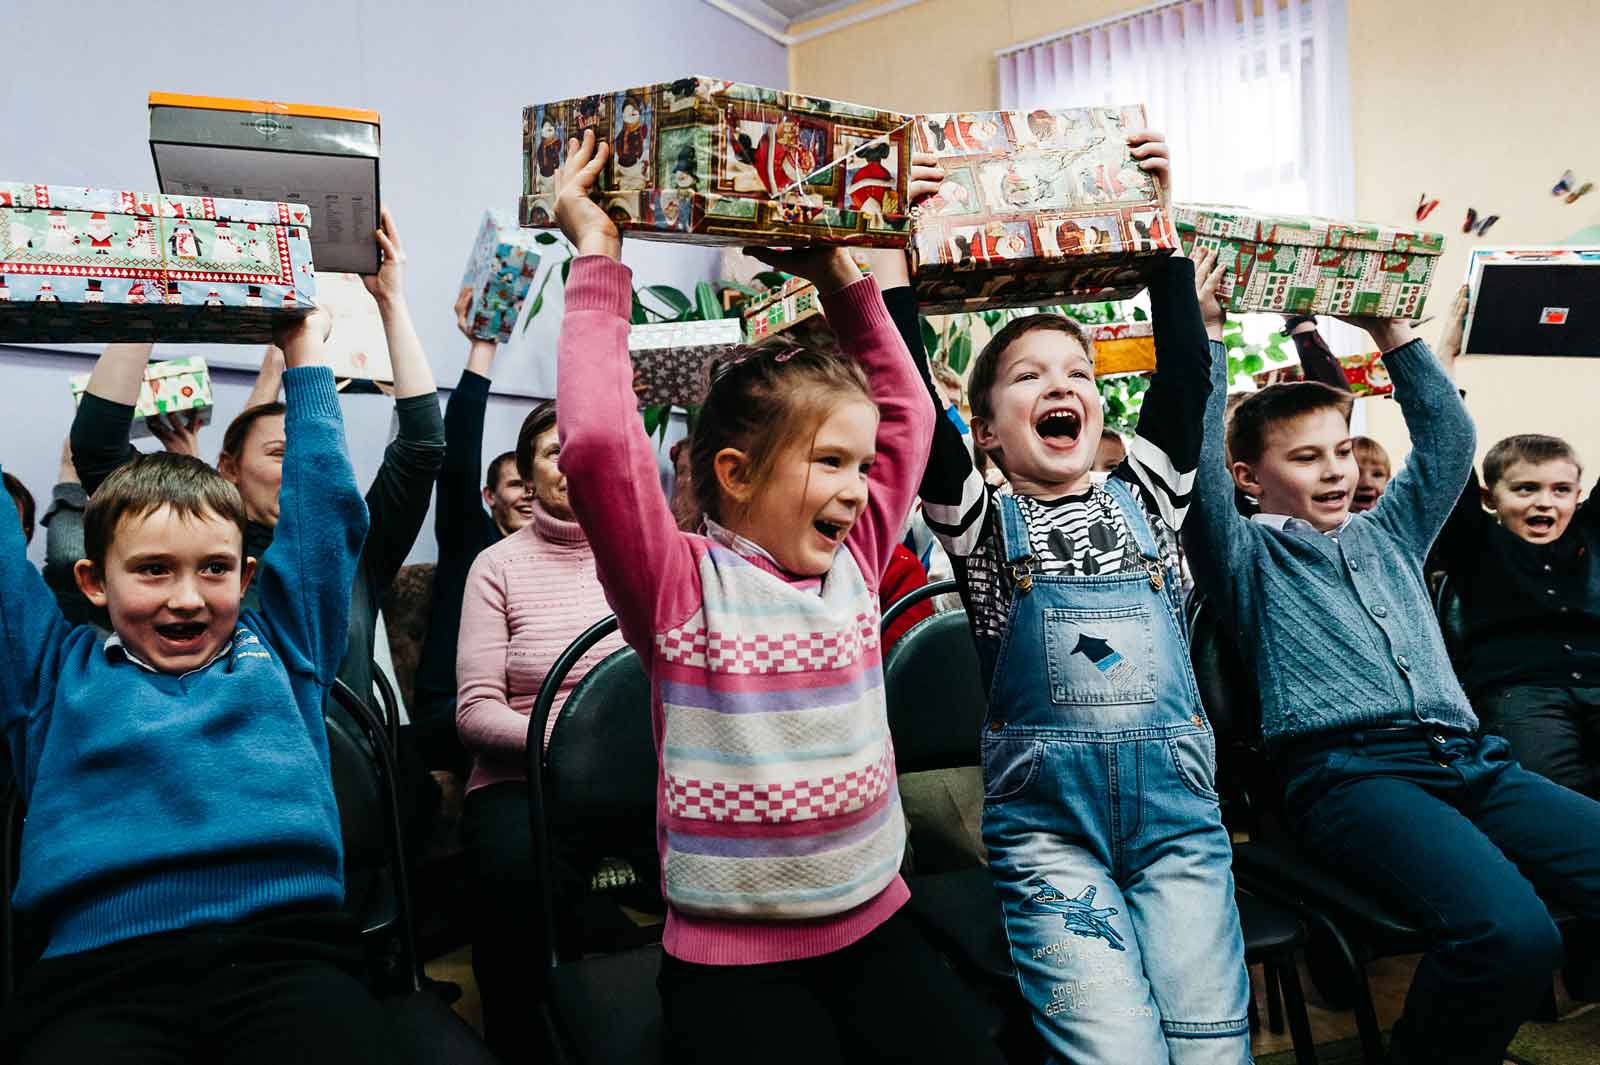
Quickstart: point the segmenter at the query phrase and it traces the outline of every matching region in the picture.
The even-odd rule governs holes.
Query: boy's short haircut
[[[1574,448],[1562,438],[1541,434],[1520,434],[1504,438],[1491,447],[1484,459],[1483,472],[1486,486],[1492,487],[1502,479],[1511,466],[1520,461],[1535,464],[1557,461],[1572,462],[1581,478],[1582,465]]]
[[[1353,395],[1323,383],[1304,381],[1271,385],[1245,397],[1235,410],[1227,430],[1226,451],[1232,462],[1256,463],[1262,457],[1268,432],[1277,424],[1323,410],[1337,410],[1348,425],[1353,405]]]
[[[123,518],[143,517],[167,505],[182,517],[196,519],[216,516],[237,526],[243,545],[247,522],[243,502],[235,486],[204,461],[194,457],[162,451],[138,455],[111,473],[92,495],[82,518],[86,556],[97,569],[103,567],[110,547]]]
[[[967,396],[973,415],[986,421],[992,420],[993,410],[990,400],[990,393],[995,383],[1003,354],[1009,346],[1027,334],[1042,330],[1053,330],[1066,335],[1079,343],[1093,367],[1095,354],[1092,340],[1078,322],[1059,314],[1040,313],[1015,319],[994,334],[978,355],[972,366],[967,385]]]
[[[496,492],[504,475],[504,468],[509,464],[515,466],[517,458],[516,451],[506,451],[496,456],[490,463],[487,469],[485,485],[491,493]]]
[[[32,494],[20,480],[9,472],[3,472],[3,480],[6,491],[14,501],[21,520],[25,541],[31,541],[35,526],[36,502]]]
[[[239,456],[243,449],[251,429],[262,417],[279,416],[284,415],[287,409],[284,403],[274,401],[249,407],[239,413],[229,424],[225,432],[220,452],[222,456]]]
[[[1387,451],[1379,441],[1367,436],[1362,435],[1352,437],[1353,452],[1359,462],[1365,462],[1375,459],[1381,461],[1386,470],[1392,474],[1392,462]]]
[[[554,400],[546,400],[535,407],[526,417],[519,430],[514,455],[517,469],[523,481],[531,481],[533,476],[534,449],[537,438],[557,426],[556,404]]]

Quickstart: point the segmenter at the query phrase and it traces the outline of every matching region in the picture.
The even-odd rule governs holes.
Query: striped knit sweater
[[[904,839],[882,688],[876,592],[926,462],[933,420],[919,377],[871,279],[864,279],[822,301],[843,350],[865,368],[882,414],[867,506],[824,578],[799,579],[783,573],[759,547],[712,526],[708,537],[679,532],[657,482],[654,454],[638,417],[627,346],[631,288],[628,269],[605,257],[583,257],[573,263],[558,353],[561,459],[575,510],[593,545],[600,579],[628,642],[646,661],[652,684],[653,727],[660,756],[657,831],[668,912],[664,949],[681,959],[701,964],[756,964],[816,956],[847,947],[886,920],[909,896],[897,872]]]
[[[458,692],[456,722],[461,741],[474,758],[467,791],[502,782],[526,780],[527,719],[550,667],[569,643],[591,625],[611,613],[595,573],[594,555],[578,523],[556,519],[535,502],[533,519],[519,531],[480,552],[470,569],[463,601],[457,659]],[[615,633],[594,646],[564,678],[545,729],[544,741],[547,745],[558,715],[570,691],[595,664],[624,645]]]

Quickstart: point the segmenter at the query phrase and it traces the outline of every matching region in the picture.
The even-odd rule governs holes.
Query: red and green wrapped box
[[[1144,287],[1152,270],[1179,246],[1160,188],[1131,155],[1125,136],[1147,125],[1143,105],[1074,109],[918,115],[913,125],[917,150],[936,154],[947,176],[937,193],[915,207],[910,246],[914,281],[923,313],[944,313],[1128,298]]]
[[[1393,386],[1386,368],[1382,362],[1381,353],[1371,353],[1340,357],[1339,360],[1351,393],[1359,398],[1392,396]],[[1253,376],[1258,387],[1265,387],[1272,384],[1303,381],[1305,376],[1299,363],[1264,371]]]
[[[612,147],[594,196],[627,235],[659,240],[716,245],[829,243],[895,247],[906,245],[909,168],[909,115],[730,81],[700,76],[526,107],[523,116],[524,182],[519,214],[523,227],[554,228],[554,179],[570,139],[590,130]]]
[[[781,287],[751,301],[742,314],[747,342],[754,343],[822,313],[820,299],[814,284],[799,277],[789,277]]]
[[[212,390],[206,362],[200,356],[176,359],[147,364],[134,412],[131,435],[135,437],[152,436],[145,419],[161,415],[197,412],[199,425],[209,424],[213,407]],[[92,375],[84,373],[71,376],[69,383],[74,404],[80,404]]]
[[[1228,311],[1325,314],[1412,318],[1420,315],[1438,257],[1444,249],[1443,234],[1397,229],[1371,223],[1337,221],[1309,216],[1277,215],[1228,206],[1176,204],[1173,215],[1186,253],[1198,246],[1217,250],[1229,273],[1224,298]]]
[[[0,342],[135,342],[139,341],[269,343],[275,325],[307,314],[316,304],[316,289],[309,238],[310,211],[299,204],[0,182]]]

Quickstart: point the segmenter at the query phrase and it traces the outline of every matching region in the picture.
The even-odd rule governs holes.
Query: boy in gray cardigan
[[[1222,311],[1207,300],[1213,376],[1193,510],[1183,532],[1193,572],[1238,641],[1260,685],[1263,736],[1287,783],[1286,808],[1306,851],[1399,908],[1433,935],[1392,1035],[1392,1062],[1500,1065],[1504,1048],[1542,998],[1562,957],[1562,939],[1541,898],[1560,899],[1589,919],[1600,918],[1600,804],[1521,769],[1499,737],[1484,736],[1450,665],[1424,581],[1422,562],[1470,474],[1474,429],[1452,382],[1407,324],[1390,320],[1358,319],[1382,351],[1415,449],[1374,510],[1349,513],[1358,473],[1348,426],[1351,397],[1315,382],[1272,386],[1240,403],[1227,432],[1231,468],[1224,456],[1225,353],[1220,344]],[[1235,510],[1235,488],[1259,500],[1261,513],[1247,520]]]

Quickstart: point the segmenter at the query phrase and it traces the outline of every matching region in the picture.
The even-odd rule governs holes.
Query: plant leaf
[[[695,308],[698,313],[698,319],[707,321],[717,320],[723,317],[723,308],[716,289],[710,282],[702,281],[697,283],[695,290]]]
[[[931,359],[935,357],[939,350],[939,344],[940,336],[931,323],[925,316],[919,316],[920,330],[925,354]]]
[[[558,242],[558,237],[554,234],[547,232],[541,232],[536,234],[534,238],[537,243],[544,245],[552,245]]]
[[[667,420],[667,414],[671,411],[667,405],[653,405],[643,409],[642,416],[646,433],[651,436],[655,435],[659,426]]]
[[[641,296],[647,295],[659,301],[671,310],[671,314],[662,316],[676,320],[680,319],[692,308],[692,303],[688,296],[675,287],[657,284],[645,287],[641,292]]]
[[[768,270],[757,273],[752,279],[770,290],[780,288],[785,284],[789,276],[781,271]]]
[[[964,374],[970,361],[972,352],[972,339],[970,333],[964,332],[952,342],[947,362],[951,369],[958,374]]]
[[[533,321],[542,310],[544,301],[545,291],[552,276],[557,272],[557,268],[553,265],[546,269],[526,315],[523,328],[524,333],[530,328]],[[564,285],[567,276],[563,270],[562,276]]]
[[[647,308],[643,305],[639,298],[637,291],[632,294],[632,308],[630,318],[630,324],[646,324],[649,320],[649,316]]]

